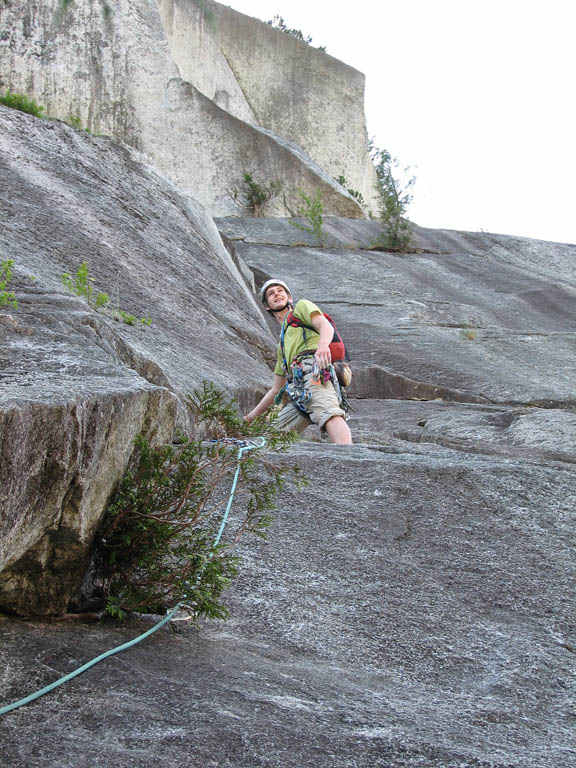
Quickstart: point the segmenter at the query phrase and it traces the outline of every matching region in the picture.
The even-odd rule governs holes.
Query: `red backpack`
[[[349,361],[350,359],[344,343],[331,317],[327,313],[322,313],[334,328],[333,339],[329,346],[333,362],[345,361]],[[293,327],[302,327],[304,340],[306,342],[306,333],[305,329],[309,329],[315,333],[319,333],[316,328],[303,322],[294,316],[292,311],[286,318],[286,325]]]

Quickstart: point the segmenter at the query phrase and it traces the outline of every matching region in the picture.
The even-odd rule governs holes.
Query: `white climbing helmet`
[[[281,286],[287,293],[291,298],[291,292],[286,283],[279,279],[270,279],[263,284],[260,291],[261,299],[262,303],[266,303],[266,292],[269,287],[276,285]]]

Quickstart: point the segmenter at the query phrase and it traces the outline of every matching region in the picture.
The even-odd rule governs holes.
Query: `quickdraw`
[[[307,404],[312,396],[311,390],[306,388],[305,383],[307,374],[304,369],[304,361],[312,355],[295,360],[291,367],[291,378],[283,389],[297,409],[308,416]],[[315,359],[311,368],[309,382],[311,386],[325,385],[332,381],[339,403],[347,413],[350,409],[349,402],[344,389],[340,384],[335,367],[331,364],[328,368],[320,369]]]

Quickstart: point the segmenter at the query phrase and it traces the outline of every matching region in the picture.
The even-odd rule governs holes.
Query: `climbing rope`
[[[262,437],[255,438],[259,443],[245,440],[237,440],[233,438],[225,438],[218,441],[210,441],[216,443],[221,443],[234,445],[238,447],[238,453],[236,470],[234,476],[228,501],[221,523],[220,527],[214,542],[213,547],[217,546],[223,534],[232,506],[234,496],[240,472],[241,465],[240,463],[243,451],[263,448],[267,441]]]
[[[183,602],[179,602],[175,607],[168,611],[166,616],[150,629],[133,639],[104,653],[88,662],[79,668],[32,694],[13,703],[0,708],[0,716],[28,704],[78,676],[93,666],[113,655],[128,649],[145,639],[170,622],[178,611],[183,608],[191,612],[193,610]],[[243,452],[263,448],[266,443],[265,438],[259,436],[255,441],[230,438],[208,441],[207,445],[214,445],[221,443],[238,449],[237,464],[227,505],[217,534],[213,544],[213,549],[217,546],[224,532],[230,513],[241,469],[241,459]],[[196,587],[201,580],[205,566],[199,574],[196,583]],[[214,555],[211,551],[209,559]]]

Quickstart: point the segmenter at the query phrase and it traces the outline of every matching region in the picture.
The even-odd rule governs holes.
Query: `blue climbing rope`
[[[170,621],[175,612],[179,609],[181,604],[179,604],[169,612],[162,620],[149,630],[133,639],[104,653],[85,664],[81,667],[34,693],[9,705],[0,708],[0,715],[3,715],[13,710],[32,702],[51,691],[57,687],[64,684],[96,664],[112,655],[127,649],[139,642],[140,642]]]
[[[239,446],[238,451],[237,464],[236,471],[234,476],[228,501],[221,523],[220,527],[214,542],[213,546],[216,547],[220,541],[228,520],[229,514],[231,510],[233,501],[240,472],[241,465],[240,463],[243,451],[263,448],[267,441],[262,437],[258,437],[259,445],[245,440],[232,443]],[[223,442],[228,442],[231,438],[225,438]]]
[[[187,607],[181,602],[168,612],[166,616],[150,629],[135,638],[100,655],[67,675],[26,697],[0,708],[0,716],[28,704],[78,676],[100,662],[113,655],[128,649],[142,641],[167,624],[182,607]],[[259,436],[256,441],[240,440],[232,438],[210,441],[212,444],[224,443],[238,448],[237,464],[227,505],[217,534],[212,547],[217,547],[224,532],[232,506],[241,468],[241,459],[243,452],[263,448],[266,443],[265,438]],[[196,584],[201,580],[202,570]]]

